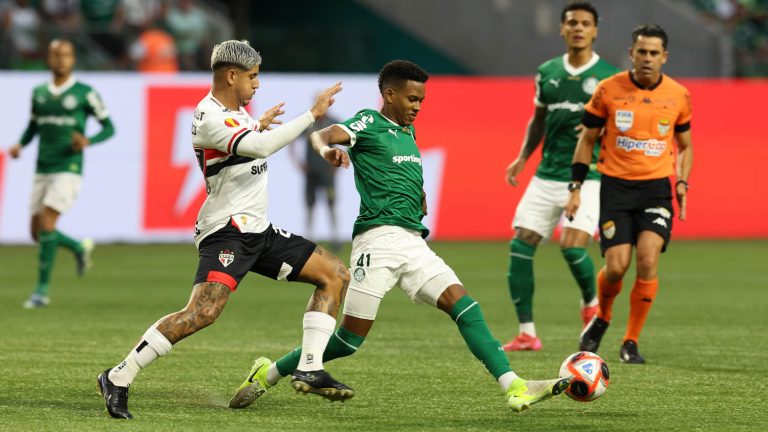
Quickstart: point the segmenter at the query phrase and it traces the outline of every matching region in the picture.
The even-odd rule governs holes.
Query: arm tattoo
[[[228,299],[230,292],[229,288],[221,283],[213,282],[204,282],[194,286],[189,302],[184,309],[175,313],[168,315],[160,320],[155,327],[173,344],[213,323],[222,311]]]

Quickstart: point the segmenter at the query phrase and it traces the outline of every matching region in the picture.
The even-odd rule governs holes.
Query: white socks
[[[533,337],[536,337],[536,331],[535,326],[533,322],[528,322],[530,323],[520,323],[519,325],[520,333],[525,333]]]
[[[283,377],[278,373],[276,362],[272,363],[268,366],[266,380],[268,385],[273,386],[277,384],[277,382]]]
[[[315,371],[324,369],[322,359],[324,351],[335,328],[336,321],[332,316],[321,312],[311,311],[304,314],[303,323],[303,338],[301,355],[297,370],[304,371]]]
[[[505,373],[497,379],[497,380],[500,385],[502,389],[502,390],[506,392],[512,382],[513,381],[519,377],[515,372],[511,371],[506,373]]]
[[[154,327],[150,327],[145,333],[139,343],[129,354],[126,359],[111,370],[108,375],[109,380],[115,385],[121,387],[126,387],[130,385],[141,369],[145,368],[156,359],[168,353],[172,349],[172,344]]]

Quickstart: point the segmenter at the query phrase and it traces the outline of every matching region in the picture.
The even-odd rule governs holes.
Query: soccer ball
[[[566,395],[575,400],[581,402],[589,402],[597,399],[605,393],[609,383],[609,370],[607,365],[600,356],[594,353],[585,351],[581,351],[568,356],[564,361],[561,366],[559,374],[561,378],[571,378],[570,384],[565,391]]]

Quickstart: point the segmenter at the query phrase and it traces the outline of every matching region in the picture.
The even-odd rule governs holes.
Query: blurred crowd
[[[721,23],[731,32],[735,56],[736,76],[748,77],[768,76],[768,0],[691,0],[696,7],[706,16]]]
[[[136,70],[148,72],[173,72],[181,70],[208,70],[210,50],[214,42],[233,37],[226,7],[211,1],[201,2],[193,0],[0,0],[0,44],[4,47],[0,55],[0,68],[27,70],[45,69],[45,55],[47,43],[55,37],[66,37],[76,44],[80,68],[100,70]]]

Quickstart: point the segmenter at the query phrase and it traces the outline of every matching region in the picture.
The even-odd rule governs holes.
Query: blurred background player
[[[363,109],[350,119],[312,134],[311,140],[315,151],[329,161],[336,161],[335,166],[348,166],[350,157],[355,166],[355,183],[360,196],[360,213],[354,225],[351,264],[355,267],[344,307],[344,315],[340,326],[329,343],[323,357],[325,361],[354,354],[362,344],[373,324],[383,297],[395,286],[399,286],[414,302],[429,304],[447,313],[456,324],[469,349],[499,383],[512,409],[518,412],[562,392],[568,384],[568,379],[533,381],[523,380],[513,371],[499,343],[490,333],[479,304],[468,294],[452,269],[430,249],[425,240],[430,231],[421,222],[427,211],[426,197],[423,188],[422,158],[416,141],[413,123],[425,99],[425,83],[430,75],[413,62],[395,60],[384,65],[379,74],[379,90],[383,99],[381,111]],[[298,348],[272,363],[264,357],[257,359],[248,376],[230,403],[230,407],[239,408],[247,406],[294,369],[301,359]],[[349,154],[329,146],[333,144],[349,146]]]
[[[660,26],[650,24],[637,27],[632,33],[632,45],[629,50],[633,70],[617,74],[601,83],[585,109],[583,120],[586,129],[580,138],[573,159],[571,191],[565,214],[572,218],[580,212],[580,189],[585,180],[595,144],[601,129],[605,128],[597,168],[603,174],[600,201],[600,241],[606,264],[598,273],[599,311],[580,336],[580,350],[596,352],[612,317],[612,304],[622,288],[622,280],[630,265],[634,246],[636,255],[636,279],[631,293],[629,319],[620,351],[620,361],[627,363],[645,363],[638,350],[638,339],[658,290],[657,268],[660,254],[665,251],[670,239],[673,218],[671,177],[677,172],[673,141],[677,143],[678,157],[676,191],[681,221],[686,219],[686,198],[693,157],[690,131],[691,103],[687,89],[660,71],[668,59],[667,34]]]
[[[507,167],[507,182],[514,187],[518,185],[517,177],[523,170],[528,159],[544,138],[541,161],[517,208],[513,223],[515,237],[510,244],[510,262],[507,276],[509,290],[516,310],[519,323],[519,335],[503,346],[505,351],[540,350],[543,344],[537,334],[533,317],[533,297],[534,291],[533,258],[537,247],[541,240],[549,237],[560,220],[568,196],[567,184],[570,179],[570,167],[579,132],[583,105],[588,101],[599,81],[616,73],[618,69],[604,61],[592,49],[598,33],[598,12],[589,2],[571,1],[561,11],[560,33],[567,47],[567,53],[547,61],[538,68],[536,82],[535,111],[527,126],[526,135],[518,157]],[[573,221],[565,220],[560,239],[561,253],[581,291],[581,320],[585,326],[597,311],[594,264],[586,249],[596,229],[599,212],[599,172],[591,169],[583,186],[584,204],[582,210]],[[596,163],[597,147],[590,163]]]
[[[308,129],[296,143],[290,147],[290,154],[293,161],[305,176],[305,187],[304,191],[306,215],[306,228],[305,235],[309,238],[314,238],[313,232],[314,224],[314,211],[318,193],[324,191],[331,224],[331,248],[334,253],[340,253],[341,245],[338,235],[338,224],[336,208],[336,194],[335,181],[336,167],[331,165],[314,151],[309,136],[315,131],[323,129],[337,123],[337,119],[326,113],[321,117],[316,119],[314,126]],[[304,156],[303,161],[297,154],[299,145],[304,148]]]
[[[211,56],[213,79],[211,91],[197,105],[192,126],[193,146],[205,178],[207,197],[199,212],[195,227],[195,243],[199,250],[199,263],[190,299],[185,308],[162,318],[147,329],[140,341],[122,362],[98,375],[97,381],[109,414],[112,418],[127,419],[134,417],[128,410],[128,388],[141,370],[170,351],[174,344],[214,323],[245,274],[251,271],[276,280],[298,281],[314,284],[316,288],[304,314],[302,351],[293,380],[304,384],[301,390],[320,394],[326,398],[344,399],[354,396],[353,391],[323,370],[322,354],[335,327],[335,318],[349,282],[349,273],[340,260],[312,242],[274,226],[267,219],[267,157],[293,141],[334,103],[333,96],[341,90],[340,82],[321,92],[312,108],[280,128],[263,134],[258,131],[269,128],[275,117],[283,113],[282,104],[272,108],[257,123],[245,110],[259,86],[260,55],[245,41],[229,40],[215,46]]]
[[[74,48],[70,40],[56,39],[49,44],[48,65],[52,73],[52,80],[33,89],[31,118],[19,142],[9,149],[10,157],[18,158],[24,146],[28,145],[35,135],[39,134],[39,146],[31,204],[31,236],[39,243],[38,283],[31,297],[22,305],[26,308],[37,308],[49,305],[49,285],[58,246],[64,247],[75,255],[78,275],[82,275],[90,265],[90,254],[94,244],[89,238],[79,242],[56,229],[58,218],[72,206],[81,188],[83,165],[83,150],[87,147],[101,142],[114,135],[114,128],[108,113],[97,92],[89,86],[78,81],[72,72],[76,62]],[[88,116],[94,116],[101,124],[101,131],[90,137],[84,137]]]

